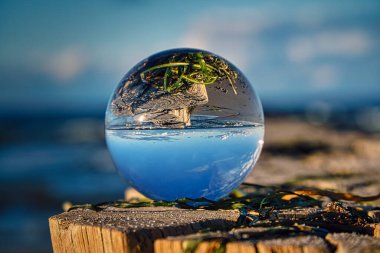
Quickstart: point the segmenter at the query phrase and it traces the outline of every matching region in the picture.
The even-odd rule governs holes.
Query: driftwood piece
[[[380,253],[380,239],[364,235],[360,235],[353,233],[334,233],[326,235],[326,240],[334,246],[336,247],[336,253],[376,253]]]
[[[234,225],[239,213],[232,211],[216,211],[180,209],[172,207],[154,207],[122,209],[109,207],[98,212],[86,209],[77,209],[54,216],[49,219],[49,223],[54,253],[70,252],[153,252],[153,241],[158,238],[179,235],[195,233],[202,229],[211,228],[224,230],[229,229]]]

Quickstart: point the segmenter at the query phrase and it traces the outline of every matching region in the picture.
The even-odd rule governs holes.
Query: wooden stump
[[[216,211],[180,209],[172,207],[148,207],[124,209],[109,207],[98,212],[87,209],[77,209],[54,216],[49,219],[49,223],[54,253],[69,252],[99,252],[103,253],[114,252],[153,252],[153,243],[155,239],[164,237],[188,234],[194,233],[206,228],[220,229],[223,230],[230,229],[235,223],[239,213],[232,211]]]
[[[114,252],[160,252],[165,253],[190,252],[205,253],[223,249],[226,253],[233,252],[241,253],[252,252],[258,253],[277,252],[336,252],[378,252],[380,243],[379,234],[380,223],[348,224],[319,219],[329,213],[324,209],[315,207],[273,210],[266,219],[257,221],[253,227],[239,228],[235,226],[239,216],[238,211],[228,210],[197,210],[181,209],[173,207],[156,207],[120,208],[104,205],[97,211],[90,209],[77,209],[51,217],[49,222],[54,253],[69,252],[99,252],[103,253]],[[196,233],[205,229],[212,232]],[[360,233],[365,235],[358,235],[352,232]]]

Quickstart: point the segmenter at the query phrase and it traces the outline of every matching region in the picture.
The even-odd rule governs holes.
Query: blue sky
[[[32,113],[86,111],[98,111],[103,109],[113,89],[124,74],[140,60],[158,51],[178,47],[192,47],[206,49],[226,58],[242,69],[259,94],[265,106],[276,108],[301,108],[320,103],[335,107],[347,107],[380,102],[380,1],[285,1],[188,1],[183,4],[177,1],[155,1],[151,0],[131,1],[57,1],[37,0],[33,1],[1,1],[0,6],[0,113]]]

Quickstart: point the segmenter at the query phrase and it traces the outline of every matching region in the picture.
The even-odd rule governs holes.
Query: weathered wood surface
[[[227,242],[222,247],[222,240],[218,239],[200,241],[196,248],[192,245],[198,241],[193,237],[187,236],[177,237],[173,237],[166,239],[158,239],[155,243],[155,252],[160,253],[168,252],[166,253],[186,252],[191,248],[194,253],[207,253],[212,252],[223,247],[225,253],[270,253],[274,252],[279,253],[300,253],[304,252],[313,253],[329,252],[342,253],[375,253],[380,252],[380,240],[369,236],[365,236],[352,233],[336,233],[329,234],[324,238],[313,236],[292,236],[284,238],[266,239],[258,239],[252,238],[249,240]]]
[[[237,211],[225,211],[187,210],[170,207],[150,207],[123,209],[109,207],[99,212],[86,209],[81,209],[75,210],[51,217],[49,221],[50,228],[53,247],[55,253],[70,252],[153,252],[153,243],[154,239],[170,236],[194,233],[206,228],[223,229],[230,229],[234,224],[238,216]]]
[[[219,249],[223,249],[225,253],[245,253],[249,252],[256,253],[269,253],[274,252],[279,253],[308,252],[312,253],[329,252],[341,253],[380,252],[380,239],[365,235],[361,235],[354,233],[330,233],[323,237],[307,235],[298,236],[296,235],[290,235],[286,236],[278,234],[270,234],[268,228],[267,235],[264,233],[255,233],[255,229],[252,228],[245,231],[247,236],[239,241],[232,240],[226,241],[227,236],[222,236],[219,232],[219,238],[217,233],[205,235],[199,234],[184,236],[171,237],[163,239],[156,240],[154,245],[155,252],[160,253],[166,252],[170,253],[183,252],[208,253]]]
[[[283,239],[276,239],[264,240],[260,241],[256,244],[257,252],[259,253],[284,252],[298,252],[303,253],[301,252],[318,253],[326,253],[330,252],[329,248],[325,241],[322,238],[313,236],[299,236],[295,237],[291,237]]]
[[[335,247],[343,252],[350,252],[342,248],[340,235],[351,235],[347,233],[337,233],[333,236],[329,233],[338,232],[354,232],[367,235],[362,237],[368,242],[356,247],[358,249],[376,248],[380,241],[376,236],[375,227],[379,228],[379,223],[347,225],[318,219],[326,214],[326,210],[319,208],[299,208],[287,210],[274,210],[267,219],[258,221],[253,227],[231,229],[236,223],[239,213],[235,211],[188,210],[171,207],[157,207],[125,208],[105,207],[100,212],[87,209],[78,209],[51,217],[49,221],[54,252],[174,252],[181,252],[187,250],[192,243],[199,242],[192,252],[211,252],[222,247],[228,252],[328,252]],[[193,234],[203,229],[224,230],[227,232],[214,232]],[[186,236],[174,237],[180,235],[188,235]],[[358,235],[352,234],[353,238]]]
[[[362,204],[350,204],[354,209],[370,218],[372,222],[363,222],[358,218],[350,223],[333,219],[342,215],[352,215],[344,210],[340,213],[339,206],[326,205],[335,199],[324,197],[324,203],[321,207],[293,208],[272,210],[265,219],[259,221],[249,228],[237,228],[224,232],[212,232],[219,229],[229,229],[234,226],[239,214],[235,211],[195,211],[165,207],[120,209],[110,207],[98,212],[79,209],[51,217],[49,221],[54,251],[59,252],[154,252],[211,252],[218,250],[229,252],[259,252],[379,252],[380,228],[380,201],[376,200]],[[318,188],[319,189],[332,189],[338,192],[352,192],[358,195],[366,196],[377,195],[380,191],[380,155],[380,137],[352,132],[340,132],[318,126],[312,126],[298,120],[273,119],[266,122],[266,136],[263,154],[254,170],[247,178],[247,182],[269,185]],[[142,198],[137,192],[126,191],[126,199]],[[211,232],[197,233],[208,228]]]
[[[271,232],[271,228],[262,229],[260,228],[250,228],[248,229],[237,229],[228,233],[220,233],[220,232],[205,234],[198,234],[185,236],[171,237],[164,239],[159,239],[155,241],[155,252],[160,253],[166,252],[170,253],[183,252],[207,253],[222,249],[226,253],[243,253],[250,252],[257,253],[284,252],[316,252],[330,252],[330,246],[324,239],[314,236],[301,236],[275,237]],[[283,230],[283,228],[278,227],[278,231]]]
[[[349,192],[364,196],[375,195],[380,192],[380,135],[373,135],[365,134],[354,131],[341,131],[317,125],[312,125],[299,119],[279,118],[266,120],[265,131],[265,142],[262,154],[257,164],[245,181],[249,182],[268,185],[289,183],[293,185],[305,186],[336,190],[340,192]],[[380,200],[376,200],[373,204],[380,205]]]
[[[334,246],[336,247],[336,253],[380,253],[380,239],[367,236],[363,235],[359,235],[354,233],[336,233],[332,234],[328,234],[325,239]]]

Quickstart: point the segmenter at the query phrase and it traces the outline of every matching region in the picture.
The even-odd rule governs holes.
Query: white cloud
[[[356,56],[364,54],[368,52],[371,46],[371,40],[368,34],[363,31],[355,30],[348,31],[333,31],[321,32],[308,36],[301,36],[290,40],[287,47],[287,53],[289,60],[296,62],[303,62],[312,60],[317,57],[324,56]]]
[[[236,8],[234,9],[219,8],[205,13],[199,16],[191,23],[191,27],[179,41],[179,45],[185,47],[199,48],[211,51],[221,55],[235,64],[240,68],[245,69],[254,64],[254,61],[258,61],[260,54],[262,48],[259,41],[254,39],[256,34],[263,30],[267,27],[271,25],[271,21],[258,12],[251,9]],[[252,52],[257,52],[254,59],[252,59]]]
[[[330,13],[324,13],[316,12],[313,8],[284,15],[266,7],[260,9],[254,8],[223,8],[207,10],[194,17],[179,44],[181,46],[202,48],[217,53],[234,63],[245,72],[250,79],[254,80],[261,94],[270,94],[281,91],[291,93],[290,87],[300,87],[308,92],[312,90],[317,92],[338,89],[343,82],[347,83],[347,75],[346,60],[357,62],[359,56],[368,57],[376,46],[374,35],[368,27],[347,25],[343,27],[341,23],[336,21],[336,17]]]
[[[302,62],[310,59],[314,57],[315,51],[313,43],[311,39],[309,38],[302,37],[300,38],[294,39],[294,40],[290,42],[287,49],[287,53],[289,60],[297,62]]]
[[[45,72],[46,72],[54,78],[59,80],[63,80],[63,81],[72,79],[79,75],[86,68],[87,64],[87,58],[84,52],[78,48],[69,47],[53,54],[46,60],[46,64],[44,67]]]
[[[313,87],[317,89],[328,89],[334,87],[339,83],[340,79],[339,73],[336,67],[335,67],[331,65],[323,65],[314,68],[311,76],[312,80]]]

